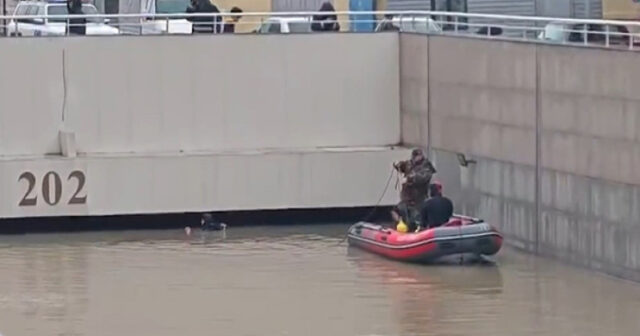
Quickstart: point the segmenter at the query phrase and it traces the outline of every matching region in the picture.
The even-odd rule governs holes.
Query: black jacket
[[[76,35],[86,35],[86,18],[74,18],[69,20],[69,33]],[[81,0],[68,0],[67,3],[68,14],[73,15],[82,15],[84,14],[82,10],[82,4]]]
[[[340,31],[340,26],[337,20],[337,16],[334,14],[328,14],[324,15],[313,15],[313,22],[311,26],[312,31]],[[321,12],[335,13],[335,10],[332,4],[328,2],[324,2],[319,10]]]
[[[192,28],[192,33],[219,33],[221,29],[221,24],[220,26],[221,19],[220,15],[215,17],[188,17],[187,20],[193,23]],[[196,0],[195,4],[191,5],[187,8],[186,13],[220,13],[219,9],[212,3],[208,0]]]
[[[224,24],[223,29],[223,33],[234,33],[235,31],[235,25],[236,24],[227,22],[227,23]]]
[[[424,202],[421,211],[422,225],[427,228],[440,226],[448,222],[453,214],[453,205],[452,201],[447,198],[443,196],[436,196],[430,198]]]

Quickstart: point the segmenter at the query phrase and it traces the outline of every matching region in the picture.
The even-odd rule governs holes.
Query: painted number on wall
[[[21,174],[18,179],[19,182],[23,180],[27,181],[27,187],[23,196],[18,205],[21,206],[35,206],[38,202],[38,194],[37,189],[41,190],[41,196],[43,201],[50,206],[58,205],[62,201],[63,182],[59,174],[53,171],[49,171],[42,177],[39,189],[36,177],[33,173],[26,171]],[[75,169],[68,176],[65,185],[71,185],[70,181],[75,180],[77,183],[75,191],[67,202],[68,205],[86,204],[87,195],[81,196],[85,185],[86,179],[84,172]]]

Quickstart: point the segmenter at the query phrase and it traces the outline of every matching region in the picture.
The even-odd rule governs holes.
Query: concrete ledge
[[[270,150],[216,153],[166,153],[135,155],[118,154],[81,156],[72,159],[63,157],[7,158],[0,159],[0,173],[2,189],[0,193],[0,218],[55,216],[83,216],[170,213],[211,211],[264,210],[270,209],[359,207],[376,205],[391,171],[391,162],[409,157],[409,149],[390,147],[363,147],[359,148],[332,148],[293,150]],[[391,185],[381,204],[390,205],[396,202],[398,193]]]

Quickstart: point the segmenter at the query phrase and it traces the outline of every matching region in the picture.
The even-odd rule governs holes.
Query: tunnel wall
[[[393,204],[398,200],[395,192],[380,196],[393,162],[406,156],[406,149],[396,147],[400,142],[398,33],[380,34],[238,35],[196,36],[112,36],[0,39],[2,53],[0,95],[0,218],[145,214],[216,211],[358,207]]]
[[[428,147],[439,171],[436,176],[445,184],[445,191],[455,202],[457,211],[482,217],[499,227],[507,237],[507,242],[526,250],[556,257],[622,277],[640,280],[640,174],[636,169],[640,164],[640,103],[635,92],[640,82],[640,55],[630,52],[452,37],[402,34],[400,44],[402,139],[408,144]],[[458,153],[475,162],[463,167],[458,158]]]
[[[0,156],[40,155],[58,153],[58,132],[62,130],[75,132],[78,151],[82,153],[127,153],[215,151],[273,148],[297,148],[394,145],[400,141],[398,76],[398,36],[394,34],[318,34],[283,36],[195,36],[187,38],[183,36],[14,39],[0,40],[4,61],[0,66],[3,76],[0,117]],[[25,76],[24,69],[30,67],[35,76]]]

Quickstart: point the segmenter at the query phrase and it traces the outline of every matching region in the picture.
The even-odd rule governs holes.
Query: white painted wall
[[[31,154],[43,154],[60,152],[57,139],[58,131],[61,126],[63,104],[62,53],[52,39],[0,39],[1,60],[0,71],[0,156]]]
[[[294,36],[189,36],[119,37],[52,39],[1,39],[0,47],[3,52],[0,121],[0,155],[38,155],[59,151],[56,132],[63,127],[76,133],[78,151],[84,153],[190,152],[274,148],[298,148],[390,145],[400,141],[398,36],[391,34],[315,34]],[[67,100],[63,101],[65,85]]]
[[[192,155],[112,155],[96,157],[0,160],[0,217],[17,217],[71,215],[97,215],[182,212],[191,211],[350,207],[376,205],[391,171],[391,162],[409,157],[409,150],[378,147],[328,150],[245,152]],[[36,205],[20,206],[20,202],[28,191],[29,182],[18,177],[26,172],[32,172],[36,179],[33,190],[27,195],[29,199],[36,197]],[[86,183],[75,196],[81,198],[86,196],[86,204],[68,204],[78,189],[78,178],[68,178],[73,171],[79,171],[86,177]],[[389,205],[398,202],[398,191],[394,190],[392,182],[381,204]],[[60,177],[60,199],[56,202],[55,177],[50,173],[49,184],[43,183],[43,178],[50,170]],[[48,200],[52,205],[45,203],[44,190],[50,189]]]
[[[2,53],[0,95],[0,217],[157,213],[190,211],[344,207],[375,205],[394,160],[406,157],[405,151],[388,149],[400,141],[398,36],[391,34],[316,34],[295,36],[181,36],[0,39]],[[74,132],[79,158],[43,155],[60,153],[59,131]],[[88,198],[79,204],[68,204],[74,195]],[[384,202],[395,203],[396,194],[391,192]],[[79,190],[80,175],[87,181]],[[32,191],[28,175],[33,177]]]

